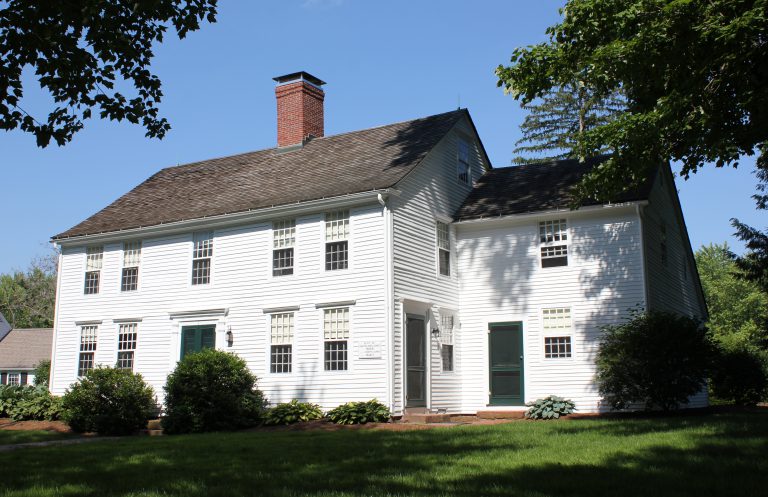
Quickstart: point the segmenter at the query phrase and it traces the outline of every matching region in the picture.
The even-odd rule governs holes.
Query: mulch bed
[[[0,430],[17,430],[21,431],[28,430],[36,430],[51,431],[61,433],[71,433],[72,431],[68,425],[60,421],[15,421],[9,418],[0,418]]]

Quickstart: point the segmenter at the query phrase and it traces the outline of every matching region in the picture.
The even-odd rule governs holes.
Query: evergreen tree
[[[580,82],[576,82],[557,88],[534,103],[522,105],[529,113],[520,127],[524,136],[517,141],[514,153],[519,154],[512,159],[515,164],[544,162],[557,159],[576,158],[582,160],[589,155],[580,139],[586,130],[608,123],[625,110],[626,105],[623,96],[617,92],[606,97],[600,96]],[[596,153],[604,153],[609,150],[605,147]]]

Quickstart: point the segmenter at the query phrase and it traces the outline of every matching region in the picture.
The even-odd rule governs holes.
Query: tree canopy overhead
[[[167,28],[172,27],[180,39],[198,29],[202,21],[215,22],[217,0],[68,0],[64,1],[0,0],[0,128],[7,131],[18,129],[35,135],[38,146],[45,147],[53,140],[60,146],[69,142],[96,110],[101,118],[142,124],[148,137],[162,138],[171,127],[159,114],[158,105],[162,98],[161,81],[149,69],[153,55],[153,43],[163,41]],[[22,71],[29,66],[33,69],[42,89],[50,94],[56,104],[46,118],[32,115],[23,109]],[[135,88],[135,96],[126,96],[115,89],[123,80]]]
[[[587,131],[582,138],[587,151],[607,146],[615,151],[614,156],[585,179],[578,194],[606,199],[624,189],[638,184],[663,160],[681,161],[683,177],[694,173],[706,162],[713,162],[719,167],[736,164],[740,156],[753,154],[758,145],[768,139],[768,0],[569,0],[562,10],[563,21],[547,29],[549,42],[514,50],[510,65],[497,67],[498,84],[525,104],[570,81],[580,80],[603,96],[620,89],[628,98],[628,112],[615,120]]]

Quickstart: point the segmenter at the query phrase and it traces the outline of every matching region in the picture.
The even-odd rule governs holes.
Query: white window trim
[[[100,321],[98,323],[94,322],[85,322],[77,325],[78,327],[78,336],[76,357],[75,364],[75,377],[79,379],[85,377],[80,375],[79,376],[80,368],[80,354],[85,353],[93,353],[93,360],[92,369],[96,368],[99,363],[96,362],[96,355],[98,351],[99,333],[101,328]],[[83,328],[90,327],[95,328],[94,337],[94,350],[90,351],[82,351],[82,344]]]
[[[292,377],[296,371],[296,362],[297,326],[299,314],[298,315],[299,306],[291,307],[269,309],[270,313],[265,311],[264,316],[265,320],[266,340],[267,344],[266,351],[265,371],[268,376],[277,378],[282,377]],[[290,343],[291,347],[291,372],[271,372],[271,349],[273,345],[288,345],[286,344],[273,344],[272,339],[271,326],[272,316],[281,314],[293,314],[293,335]]]
[[[6,378],[6,385],[10,386],[12,385],[21,386],[21,373],[19,372],[8,372]],[[13,384],[11,382],[11,375],[15,375],[18,379],[18,382]]]
[[[572,266],[573,256],[571,248],[572,235],[571,218],[564,216],[558,216],[537,220],[535,227],[536,232],[535,237],[537,243],[536,247],[538,262],[538,270],[555,270],[570,267]],[[566,225],[565,234],[566,232],[566,240],[546,242],[541,242],[540,231],[540,223],[551,221],[564,221]],[[542,262],[544,259],[542,256],[542,248],[549,247],[561,246],[566,245],[567,257],[567,264],[564,266],[558,266],[546,268],[542,267]]]
[[[456,265],[455,245],[456,245],[452,220],[444,216],[435,215],[433,220],[432,227],[434,234],[434,258],[436,277],[437,280],[451,281],[457,278],[456,272],[457,264]],[[442,223],[446,225],[448,230],[449,250],[449,267],[450,275],[441,274],[440,269],[440,251],[439,242],[438,223]]]
[[[101,294],[103,290],[103,280],[104,258],[105,252],[104,245],[89,245],[85,247],[84,257],[85,255],[83,271],[83,284],[82,286],[83,290],[82,294],[87,297]],[[85,293],[85,286],[87,279],[87,274],[90,272],[97,272],[99,279],[97,291],[93,293]],[[100,247],[101,251],[100,263],[98,269],[89,270],[88,253],[89,249],[95,249]]]
[[[279,218],[270,222],[269,227],[270,239],[269,237],[268,264],[268,278],[278,280],[289,280],[295,277],[299,273],[298,262],[299,230],[299,218]],[[293,270],[292,274],[275,276],[273,273],[274,269],[273,260],[275,250],[279,250],[274,247],[275,233],[275,223],[294,220],[294,240],[293,245],[289,248],[293,248]]]
[[[217,252],[217,248],[216,239],[217,241],[216,231],[212,229],[209,230],[203,229],[193,231],[190,235],[190,248],[188,252],[187,275],[187,287],[195,289],[210,288],[214,287],[214,274],[215,260]],[[205,284],[192,284],[193,265],[195,259],[194,255],[195,249],[195,233],[199,233],[201,232],[210,232],[213,246],[213,253],[210,258],[210,267],[209,282]]]
[[[353,306],[331,306],[318,308],[319,326],[320,339],[321,344],[319,354],[320,359],[318,372],[324,375],[334,376],[351,374],[354,370],[354,352],[355,352],[353,339],[354,335],[354,315]],[[325,344],[326,340],[324,334],[324,319],[325,311],[335,309],[347,308],[349,315],[349,337],[347,340],[347,370],[325,370]]]
[[[441,321],[440,326],[440,336],[438,342],[438,358],[440,365],[440,375],[455,375],[457,372],[456,349],[456,341],[457,323],[458,321],[456,312],[441,308],[440,311],[440,317]],[[444,345],[451,345],[453,348],[453,355],[452,359],[453,367],[452,371],[443,369],[442,350]],[[451,315],[453,318],[453,327],[451,328],[450,343],[447,343],[443,338],[443,330],[442,319],[444,315]]]
[[[122,242],[121,247],[121,262],[120,273],[118,281],[119,288],[118,289],[119,293],[124,294],[131,294],[139,292],[141,288],[141,277],[142,273],[141,268],[141,261],[143,256],[144,248],[143,240],[131,240]],[[137,282],[135,290],[128,290],[124,291],[122,290],[123,270],[127,268],[131,268],[136,266],[137,270]],[[125,249],[126,243],[138,243],[139,249],[139,262],[134,266],[125,266]]]
[[[139,348],[139,320],[113,320],[114,325],[116,326],[115,339],[115,359],[114,363],[117,367],[119,355],[121,351],[119,347],[120,343],[120,332],[121,326],[131,325],[135,325],[136,341],[133,350],[133,359],[131,371],[136,372],[137,356],[137,352]]]
[[[575,306],[568,304],[554,304],[552,305],[541,306],[538,310],[540,335],[540,351],[542,360],[546,362],[563,363],[563,362],[574,361],[577,357],[577,353],[575,343],[576,338],[575,329]],[[554,358],[547,358],[545,352],[545,337],[570,337],[571,343],[571,356],[562,358],[552,357]],[[546,330],[544,327],[544,310],[553,309],[560,309],[565,308],[570,309],[570,316],[571,324],[569,328]]]
[[[335,273],[342,274],[347,274],[353,270],[353,258],[354,248],[353,235],[354,231],[353,226],[353,210],[349,207],[335,209],[325,210],[320,217],[320,224],[321,228],[320,239],[321,246],[320,255],[320,264],[321,272],[326,275]],[[334,240],[337,241],[347,241],[347,269],[326,270],[326,245],[331,242],[326,241],[326,214],[340,211],[348,211],[349,232],[348,236],[343,240]]]

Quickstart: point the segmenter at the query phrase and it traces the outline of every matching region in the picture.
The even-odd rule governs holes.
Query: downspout
[[[58,249],[59,251],[57,266],[57,279],[54,310],[53,337],[53,343],[51,355],[51,360],[50,375],[48,381],[48,390],[50,392],[54,384],[54,380],[55,370],[57,345],[59,333],[59,309],[61,289],[62,267],[63,254],[61,247],[54,243],[53,244],[54,248]]]
[[[386,391],[390,412],[394,412],[395,405],[394,394],[394,377],[393,364],[394,342],[394,311],[393,307],[394,299],[393,276],[393,225],[392,212],[387,206],[386,199],[379,193],[377,198],[382,207],[382,212],[384,220],[385,256],[385,304],[387,337],[385,351],[386,349],[386,363],[387,371],[386,378],[387,384]]]

